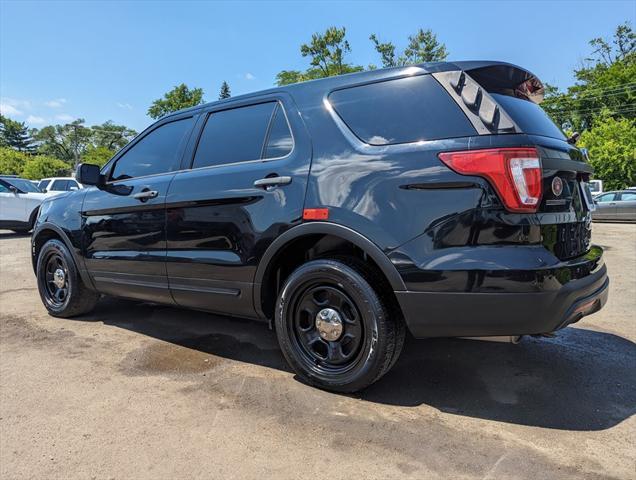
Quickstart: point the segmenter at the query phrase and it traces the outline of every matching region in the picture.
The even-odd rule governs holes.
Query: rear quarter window
[[[525,134],[545,136],[565,140],[565,137],[559,128],[554,123],[543,109],[538,105],[530,101],[501,94],[492,93],[492,96],[495,100],[513,120]]]
[[[329,101],[337,113],[358,138],[371,145],[386,145],[475,135],[476,132],[462,111],[439,83],[429,75],[421,75],[348,88],[332,92],[329,96]]]

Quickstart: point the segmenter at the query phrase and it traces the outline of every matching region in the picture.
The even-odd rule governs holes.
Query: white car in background
[[[42,192],[31,181],[13,176],[4,176],[0,175],[0,229],[7,229],[12,230],[18,233],[26,233],[31,230],[35,222],[40,205],[47,196]]]
[[[45,178],[40,180],[37,187],[43,192],[49,195],[54,194],[59,194],[60,192],[76,190],[84,188],[81,184],[71,177],[54,177],[50,178]]]

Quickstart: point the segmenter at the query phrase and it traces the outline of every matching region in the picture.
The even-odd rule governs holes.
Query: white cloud
[[[245,79],[250,80],[254,80],[256,77],[251,73],[249,72],[245,74]]]
[[[116,105],[120,108],[124,109],[131,110],[133,109],[132,105],[128,104],[130,103],[125,103],[117,102]]]
[[[19,116],[23,114],[23,112],[12,105],[7,103],[2,102],[4,103],[0,103],[0,111],[3,115],[12,116]]]
[[[64,113],[65,114],[60,114],[55,117],[58,120],[65,122],[70,122],[74,120],[76,118],[72,116]]]
[[[57,98],[59,99],[55,99],[45,102],[44,101],[44,105],[51,108],[58,108],[62,106],[68,101],[64,98]]]
[[[44,124],[46,121],[43,117],[31,115],[29,115],[26,120],[27,123],[32,124]]]

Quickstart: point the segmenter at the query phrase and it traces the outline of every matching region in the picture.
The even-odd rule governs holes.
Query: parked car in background
[[[590,243],[592,195],[586,202],[585,185],[593,171],[580,150],[572,146],[537,103],[543,99],[541,82],[527,70],[502,62],[441,62],[332,77],[240,96],[172,113],[160,119],[117,153],[103,168],[85,163],[78,168],[77,180],[90,187],[45,200],[32,237],[32,258],[42,302],[53,316],[70,317],[89,312],[104,294],[264,320],[274,325],[282,351],[292,368],[310,384],[347,393],[364,388],[382,377],[397,361],[408,329],[414,337],[503,337],[516,343],[521,335],[549,334],[601,309],[607,300],[609,282],[601,248]]]
[[[38,188],[45,193],[51,193],[78,190],[84,187],[72,177],[53,177],[51,178],[45,178],[40,180],[38,184]]]
[[[20,233],[25,233],[31,230],[35,222],[40,205],[47,195],[42,192],[29,180],[20,178],[13,176],[0,176],[0,229],[8,229]]]
[[[636,221],[636,189],[629,188],[625,190],[605,192],[600,195],[595,196],[596,210],[592,213],[593,220],[622,221]]]

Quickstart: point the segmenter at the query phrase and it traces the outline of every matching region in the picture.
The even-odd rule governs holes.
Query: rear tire
[[[279,295],[275,316],[275,323],[279,344],[288,363],[303,380],[317,387],[338,392],[353,392],[363,389],[378,380],[388,371],[398,358],[404,342],[405,328],[400,317],[393,309],[390,301],[373,288],[382,289],[382,285],[364,263],[352,258],[313,260],[296,269],[287,279]]]
[[[70,252],[64,243],[56,239],[51,239],[44,244],[39,253],[36,272],[38,288],[42,302],[50,314],[57,317],[67,318],[90,312],[95,306],[99,298],[99,294],[86,287],[78,271]]]

